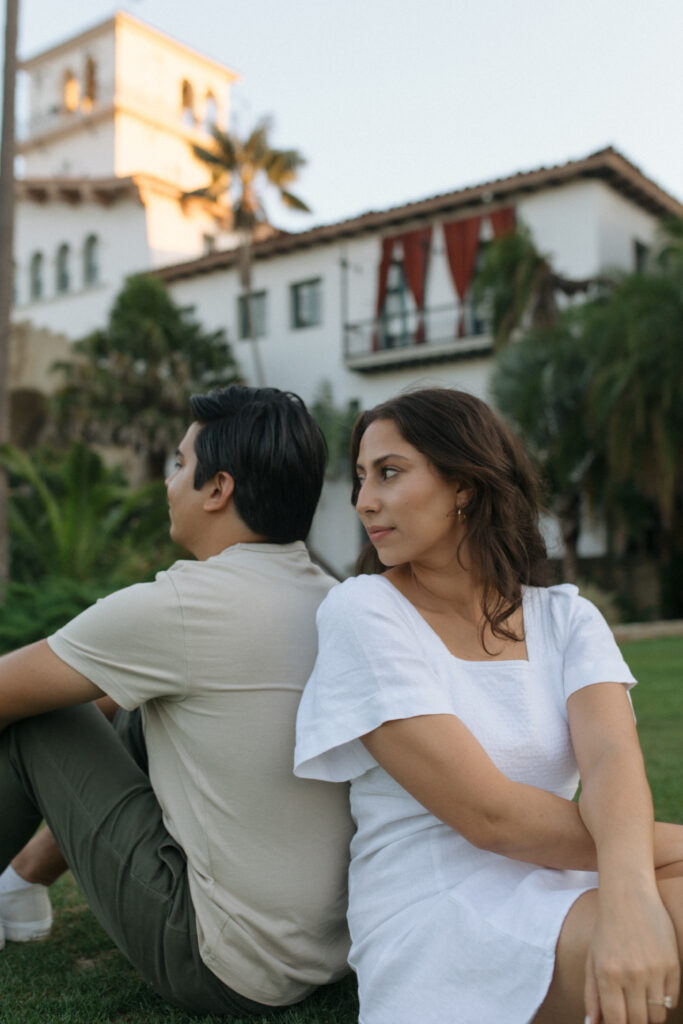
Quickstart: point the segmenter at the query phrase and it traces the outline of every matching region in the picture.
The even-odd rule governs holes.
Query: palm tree
[[[211,173],[211,184],[186,195],[207,197],[216,200],[228,198],[231,211],[229,219],[230,225],[240,236],[240,278],[245,297],[246,335],[251,342],[257,386],[264,386],[264,375],[253,324],[251,254],[255,229],[260,225],[269,223],[263,199],[262,186],[274,186],[285,207],[303,212],[311,212],[306,203],[290,191],[290,186],[295,180],[305,160],[297,149],[275,149],[268,140],[272,121],[266,117],[258,123],[247,137],[242,140],[236,133],[226,132],[215,126],[211,129],[215,147],[209,149],[195,144],[192,148],[195,156],[207,165]]]
[[[607,301],[589,304],[585,312],[584,337],[595,353],[595,370],[590,395],[590,416],[587,424],[591,437],[605,446],[606,473],[596,493],[607,515],[635,540],[643,516],[633,522],[633,506],[623,502],[624,487],[632,488],[649,507],[655,524],[654,546],[658,555],[665,588],[667,579],[683,566],[683,340],[683,221],[669,224],[662,247],[649,272],[627,275],[617,285]],[[683,600],[679,586],[678,599],[672,598],[671,613],[683,614]]]
[[[14,142],[14,113],[17,55],[18,0],[6,0],[5,48],[4,52],[2,130],[0,145],[0,266],[4,272],[0,274],[0,444],[9,441],[9,355],[13,276]],[[7,478],[4,470],[0,468],[0,603],[3,599],[4,587],[9,577],[9,549],[7,519]]]
[[[499,352],[491,382],[492,396],[499,409],[514,425],[538,462],[544,478],[551,510],[559,520],[564,548],[562,569],[564,580],[576,581],[578,573],[577,547],[587,478],[599,471],[600,452],[589,444],[586,428],[585,404],[592,373],[591,353],[576,328],[576,314],[567,311],[552,327],[539,327]]]
[[[662,587],[662,610],[667,614],[683,615],[680,575],[683,570],[683,356],[683,221],[670,223],[657,255],[646,272],[626,275],[614,282],[611,292],[576,307],[558,311],[553,327],[536,327],[498,353],[491,389],[497,405],[517,426],[539,461],[548,482],[553,508],[560,519],[567,552],[565,574],[570,580],[575,574],[579,513],[584,495],[606,520],[612,550],[631,548],[658,558]]]

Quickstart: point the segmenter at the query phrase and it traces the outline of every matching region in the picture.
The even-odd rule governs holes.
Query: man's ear
[[[234,492],[234,479],[230,474],[224,471],[219,471],[209,483],[209,492],[204,502],[203,509],[208,512],[220,511],[226,508]]]

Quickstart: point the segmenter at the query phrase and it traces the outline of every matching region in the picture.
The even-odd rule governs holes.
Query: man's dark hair
[[[190,398],[194,420],[202,426],[195,439],[196,466],[194,487],[198,489],[221,470],[229,473],[234,479],[234,498],[237,511],[248,527],[271,542],[281,544],[306,539],[322,488],[327,455],[326,444],[320,429],[303,402],[297,395],[277,389],[233,385]]]

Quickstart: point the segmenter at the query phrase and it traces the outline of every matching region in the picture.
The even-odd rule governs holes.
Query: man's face
[[[194,445],[197,434],[201,428],[199,424],[195,422],[190,425],[175,454],[174,469],[165,481],[168,499],[170,522],[170,535],[173,540],[192,554],[196,554],[195,550],[196,544],[201,535],[203,519],[203,507],[208,489],[212,485],[208,482],[198,490],[194,487],[195,470],[197,462]]]

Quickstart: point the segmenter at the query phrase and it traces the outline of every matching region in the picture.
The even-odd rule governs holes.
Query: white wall
[[[83,130],[84,117],[74,115],[79,121],[68,125],[63,132],[50,138],[48,142],[41,143],[26,153],[23,178],[74,177],[109,177],[114,175],[115,153],[114,119],[108,118],[103,120],[87,119],[87,129]]]
[[[614,268],[634,270],[634,239],[651,246],[657,229],[657,219],[599,180],[589,179],[531,195],[518,203],[518,214],[530,229],[539,249],[550,256],[556,270],[570,277],[582,278],[595,275]]]
[[[49,131],[78,126],[78,133],[69,130],[68,134],[49,140],[43,139],[40,145],[25,152],[25,177],[41,177],[51,175],[107,175],[113,173],[113,142],[104,149],[99,149],[107,133],[89,117],[90,111],[82,106],[78,110],[70,112],[64,109],[63,98],[64,75],[69,69],[80,81],[82,98],[86,62],[90,56],[96,63],[97,101],[92,110],[92,115],[112,105],[114,94],[114,34],[113,26],[108,29],[86,34],[32,62],[28,73],[30,93],[29,104],[29,135],[33,137]]]
[[[49,205],[49,230],[46,230],[45,206],[25,199],[17,205],[15,239],[18,291],[18,300],[12,313],[15,321],[30,319],[34,325],[76,338],[105,323],[108,311],[125,275],[149,267],[150,257],[146,235],[144,206],[131,198],[122,200],[110,207],[88,202],[76,205],[53,201]],[[99,282],[90,286],[84,286],[82,254],[85,237],[94,232],[100,240],[99,255]],[[70,291],[62,295],[56,293],[56,262],[57,248],[67,242],[71,251]],[[29,296],[29,279],[31,254],[40,250],[44,256],[43,299],[31,302]]]
[[[599,247],[601,267],[608,271],[612,269],[635,270],[635,259],[634,244],[637,241],[650,248],[656,240],[657,225],[653,217],[631,203],[626,198],[603,185],[600,192],[597,210],[599,229]]]

